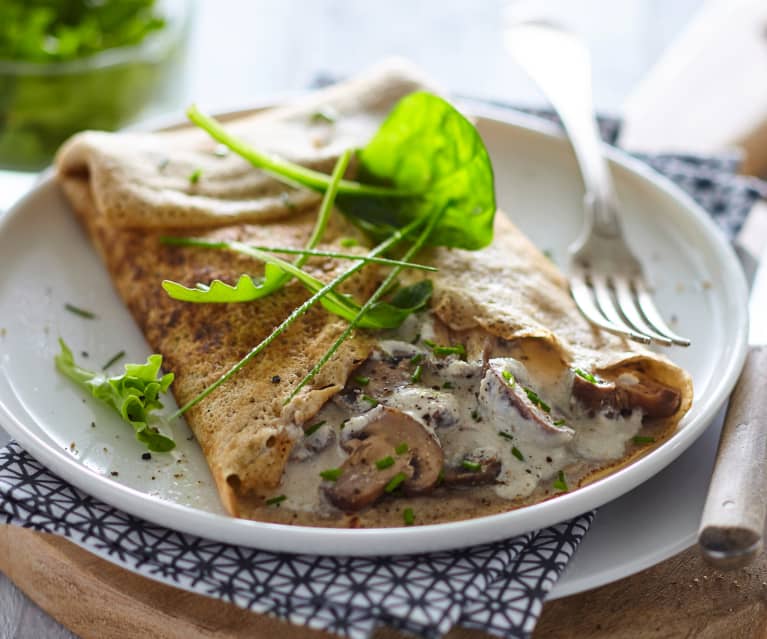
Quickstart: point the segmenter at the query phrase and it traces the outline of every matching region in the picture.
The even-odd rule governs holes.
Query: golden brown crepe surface
[[[308,296],[296,282],[276,294],[250,304],[200,305],[171,301],[158,285],[166,278],[190,285],[218,278],[233,283],[241,273],[261,274],[262,264],[227,252],[164,246],[157,239],[162,235],[189,235],[233,239],[252,243],[299,247],[306,241],[316,216],[317,195],[289,189],[235,157],[218,158],[211,152],[216,146],[197,130],[143,136],[85,133],[70,140],[58,155],[57,166],[61,185],[107,265],[117,289],[154,350],[165,357],[165,368],[176,374],[173,390],[179,405],[189,400],[249,351]],[[498,512],[550,497],[541,487],[527,499],[512,503],[496,496],[490,487],[450,492],[440,488],[432,497],[387,499],[362,512],[326,520],[314,514],[262,506],[261,496],[275,492],[292,447],[292,432],[285,422],[303,423],[344,386],[349,375],[374,347],[373,335],[359,330],[299,398],[283,409],[283,400],[344,328],[345,322],[317,307],[307,313],[258,358],[186,415],[207,459],[223,501],[230,513],[265,520],[314,525],[351,526],[402,525],[402,507],[417,507],[420,523],[448,521]],[[479,252],[435,248],[423,258],[441,269],[434,276],[433,311],[445,326],[470,344],[483,344],[489,336],[508,341],[537,340],[566,367],[576,362],[609,376],[623,369],[638,369],[683,393],[678,414],[653,426],[659,440],[671,434],[693,399],[690,377],[662,356],[592,328],[574,308],[561,273],[500,213],[493,245]],[[339,150],[363,144],[393,104],[404,95],[422,86],[419,75],[400,65],[381,67],[357,80],[313,95],[294,105],[239,120],[231,126],[259,146],[318,167],[330,167]],[[625,460],[582,468],[574,483],[585,483],[630,462],[646,449],[628,450]],[[328,103],[341,113],[339,132],[316,127],[311,114]],[[340,237],[360,234],[339,215],[334,216],[322,245],[337,248]],[[368,267],[345,288],[361,297],[373,290],[381,271]],[[309,262],[314,274],[327,281],[344,265],[316,258]],[[189,173],[202,166],[202,180],[190,184]],[[324,135],[322,145],[312,136]]]

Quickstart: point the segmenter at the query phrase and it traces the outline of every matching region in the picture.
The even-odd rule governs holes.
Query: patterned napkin
[[[377,625],[385,624],[421,637],[438,638],[456,624],[513,639],[530,637],[546,597],[559,578],[593,520],[592,512],[552,527],[495,543],[458,550],[411,556],[353,558],[279,554],[219,543],[158,526],[123,512],[85,494],[49,472],[14,442],[0,451],[0,507],[6,522],[66,537],[95,554],[149,578],[232,603],[258,613],[274,614],[293,623],[358,639],[370,637]],[[738,158],[679,155],[642,156],[642,160],[678,184],[708,210],[729,238],[737,233],[756,199],[767,196],[767,185],[759,180],[734,175]],[[618,121],[603,117],[600,123],[603,135],[611,142],[617,138]],[[553,119],[550,112],[534,111],[535,115]]]

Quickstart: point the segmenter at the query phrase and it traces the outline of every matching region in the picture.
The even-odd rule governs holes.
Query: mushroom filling
[[[561,477],[573,468],[598,467],[601,463],[622,458],[643,427],[643,418],[671,417],[680,407],[680,393],[637,372],[624,372],[612,380],[603,380],[579,368],[543,374],[531,364],[535,358],[491,357],[466,362],[463,347],[441,347],[425,339],[416,343],[386,339],[349,379],[346,388],[325,405],[313,419],[303,426],[304,436],[297,441],[282,484],[294,507],[356,511],[387,497],[409,496],[482,485],[490,487],[501,497],[511,500],[527,497],[537,489],[549,494],[568,489]]]

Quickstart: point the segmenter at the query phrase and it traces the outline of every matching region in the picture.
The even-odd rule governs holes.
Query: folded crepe
[[[672,434],[693,400],[690,376],[663,356],[589,326],[574,306],[561,273],[499,212],[493,243],[484,250],[429,249],[417,261],[437,266],[430,308],[393,332],[355,331],[317,376],[287,406],[282,404],[347,324],[318,306],[304,315],[249,365],[184,415],[207,459],[223,503],[232,515],[268,521],[328,526],[402,526],[404,512],[410,507],[420,524],[449,521],[505,511],[571,490],[622,467]],[[241,273],[263,274],[263,264],[240,254],[161,244],[159,237],[170,235],[236,240],[250,244],[302,248],[313,229],[320,195],[284,185],[233,154],[224,154],[204,132],[188,128],[151,134],[84,132],[67,141],[55,160],[59,182],[111,274],[115,286],[152,347],[176,376],[172,391],[182,406],[236,363],[309,295],[295,281],[269,297],[243,304],[189,304],[170,299],[159,285],[166,278],[189,286],[218,279],[234,284]],[[402,63],[386,63],[356,78],[270,110],[228,119],[227,128],[257,148],[328,173],[342,151],[363,146],[399,98],[430,86],[417,71]],[[354,237],[361,246],[341,250],[364,252],[365,236],[339,213],[335,213],[318,249],[339,250],[343,238]],[[340,288],[361,300],[374,291],[385,273],[379,267],[367,266]],[[313,257],[304,268],[324,282],[341,272],[343,262]],[[465,354],[440,352],[434,345],[462,344]],[[333,482],[319,475],[330,466],[342,469]],[[270,497],[286,496],[277,506]]]

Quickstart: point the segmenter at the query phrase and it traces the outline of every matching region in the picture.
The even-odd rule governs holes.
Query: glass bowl
[[[159,13],[167,20],[163,28],[150,34],[138,45],[104,50],[91,56],[64,62],[40,63],[0,60],[0,169],[30,171],[39,170],[49,164],[56,150],[69,136],[83,129],[115,130],[134,119],[157,97],[163,94],[179,75],[191,19],[191,4],[184,0],[168,0],[158,4]]]

